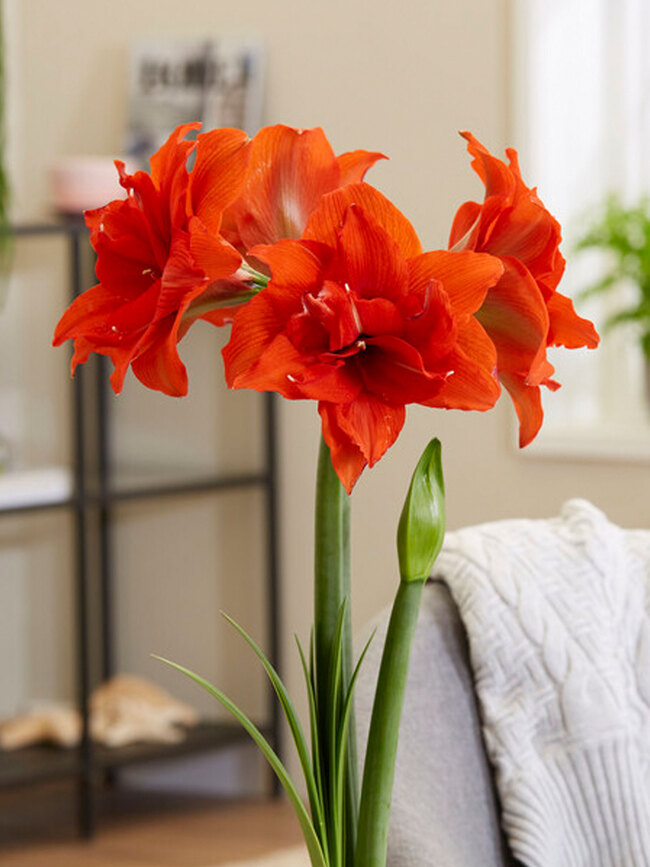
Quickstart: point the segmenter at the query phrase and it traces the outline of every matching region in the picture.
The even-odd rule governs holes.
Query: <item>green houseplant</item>
[[[628,323],[637,326],[639,343],[646,360],[646,366],[650,365],[650,199],[644,198],[632,206],[625,206],[618,196],[610,196],[605,202],[600,214],[577,243],[576,250],[598,249],[608,254],[605,270],[602,277],[581,293],[583,298],[605,295],[614,297],[618,293],[621,306],[605,318],[604,327],[610,329]],[[626,284],[635,288],[634,297],[627,301],[622,298],[621,287]]]

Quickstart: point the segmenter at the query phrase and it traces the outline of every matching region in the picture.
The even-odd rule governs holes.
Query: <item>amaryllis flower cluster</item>
[[[179,126],[150,161],[151,173],[126,174],[124,162],[116,161],[120,182],[129,195],[85,214],[97,260],[96,272],[100,283],[82,294],[66,312],[56,328],[54,344],[74,339],[73,369],[93,352],[109,356],[116,366],[111,381],[116,394],[121,390],[128,366],[146,386],[176,397],[187,393],[187,373],[177,353],[177,345],[198,318],[220,326],[232,320],[234,307],[249,298],[256,279],[242,256],[251,245],[300,236],[308,217],[324,193],[360,178],[381,155],[358,150],[336,158],[321,129],[301,132],[281,125],[264,129],[251,141],[242,130],[220,129],[198,135],[197,141],[186,141],[186,135],[201,128],[200,123]],[[193,171],[187,171],[188,158],[194,154]]]
[[[508,151],[510,166],[493,157],[473,136],[465,134],[475,169],[485,184],[485,201],[462,204],[453,222],[449,250],[424,251],[413,226],[391,202],[362,179],[382,154],[359,150],[336,157],[321,129],[301,131],[278,125],[263,129],[251,140],[240,130],[222,129],[185,139],[199,124],[180,126],[151,160],[151,173],[129,174],[117,163],[127,198],[85,214],[97,258],[98,285],[83,293],[63,316],[55,332],[55,344],[74,339],[73,369],[95,351],[114,360],[113,388],[119,392],[129,365],[144,384],[174,396],[187,392],[187,376],[176,345],[199,318],[218,326],[232,322],[232,336],[223,353],[228,385],[276,392],[289,399],[317,399],[323,432],[337,474],[349,493],[366,464],[372,466],[395,441],[404,423],[406,405],[485,411],[495,405],[502,383],[511,394],[520,422],[520,445],[530,443],[542,423],[540,385],[557,388],[546,353],[548,345],[595,347],[599,339],[591,323],[577,316],[569,299],[556,292],[565,263],[559,251],[560,228],[533,191],[522,182],[515,151]],[[193,169],[186,167],[194,151]]]
[[[546,356],[547,347],[554,346],[595,348],[600,340],[592,323],[576,314],[570,299],[556,291],[565,267],[565,261],[559,250],[561,227],[539,200],[535,189],[527,188],[521,177],[516,150],[508,148],[509,165],[494,157],[470,133],[464,132],[473,167],[486,186],[484,203],[467,202],[459,208],[452,226],[449,243],[450,249],[486,252],[500,258],[504,267],[503,276],[488,294],[477,316],[497,347],[499,379],[510,393],[520,421],[520,445],[525,446],[537,435],[543,420],[540,392],[541,384],[555,391],[560,385],[550,378],[554,371]]]

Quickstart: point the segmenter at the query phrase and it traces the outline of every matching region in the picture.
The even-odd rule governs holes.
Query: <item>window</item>
[[[650,191],[650,53],[646,44],[650,26],[650,5],[644,0],[513,0],[513,138],[521,153],[524,179],[536,182],[541,198],[564,226],[564,252],[569,264],[560,291],[573,296],[596,280],[603,266],[602,253],[573,254],[571,248],[609,192],[617,192],[630,205]],[[605,457],[650,458],[650,399],[647,395],[644,357],[631,330],[619,328],[609,333],[596,353],[586,350],[548,353],[563,387],[545,406],[546,423],[531,452]],[[611,301],[578,302],[579,311],[601,324]]]

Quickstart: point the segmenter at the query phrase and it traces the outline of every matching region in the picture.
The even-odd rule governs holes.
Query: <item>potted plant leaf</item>
[[[599,215],[576,245],[576,250],[598,249],[607,253],[605,270],[596,282],[581,292],[581,298],[607,295],[612,297],[613,307],[603,324],[605,330],[632,323],[637,329],[639,344],[645,359],[646,381],[646,395],[650,404],[650,198],[644,197],[632,206],[625,205],[618,196],[613,195],[607,198]],[[633,287],[633,294],[626,295],[621,291],[624,285]]]

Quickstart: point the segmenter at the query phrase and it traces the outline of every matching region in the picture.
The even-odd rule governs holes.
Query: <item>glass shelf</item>
[[[92,766],[95,770],[125,767],[163,759],[172,759],[249,740],[248,734],[237,723],[220,721],[204,721],[186,730],[186,737],[177,743],[136,743],[117,748],[92,745]],[[74,777],[82,770],[78,748],[61,748],[50,746],[35,746],[12,751],[0,751],[0,789],[40,782],[46,782]]]
[[[123,467],[117,466],[111,474],[111,484],[104,498],[108,502],[197,493],[248,487],[262,486],[269,483],[268,474],[263,471],[225,473],[212,470],[202,470],[197,467],[151,466]],[[90,496],[102,499],[101,494],[91,492]]]
[[[17,511],[67,505],[72,501],[73,493],[72,475],[68,468],[58,466],[37,469],[14,471],[10,471],[0,474],[0,512]]]
[[[201,471],[196,468],[140,468],[117,470],[113,475],[110,489],[102,493],[99,489],[92,487],[86,492],[86,499],[91,502],[115,503],[147,498],[177,496],[199,493],[263,486],[268,483],[268,474],[262,471],[240,472],[230,474]],[[33,511],[72,505],[76,501],[71,470],[64,467],[48,467],[40,469],[8,472],[0,475],[0,514]]]

